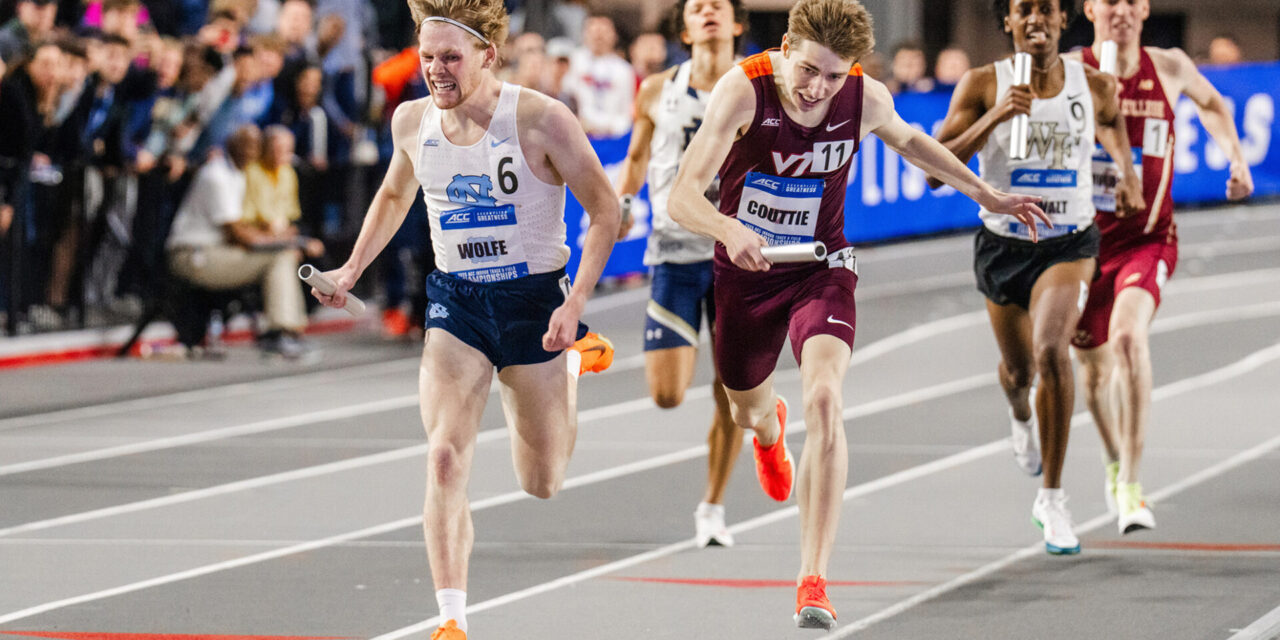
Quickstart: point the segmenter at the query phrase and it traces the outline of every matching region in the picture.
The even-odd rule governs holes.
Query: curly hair
[[[790,11],[788,19],[788,35],[790,39],[812,41],[829,49],[840,58],[857,61],[871,52],[875,45],[872,17],[859,0],[800,0]]]
[[[509,30],[509,18],[502,0],[407,0],[415,25],[415,35],[419,32],[425,20],[430,17],[443,17],[458,21],[483,34],[495,47],[500,49],[506,41]],[[488,48],[477,40],[477,49]]]
[[[691,45],[683,42],[681,36],[687,28],[684,19],[684,9],[691,0],[681,0],[673,4],[667,16],[663,19],[661,32],[665,36],[682,44],[686,51],[692,51]],[[749,29],[748,20],[748,13],[743,0],[729,0],[734,12],[734,22],[742,26],[743,32],[734,38],[734,50],[739,51]]]
[[[1004,27],[1004,19],[1009,16],[1013,0],[993,0],[992,7],[994,14],[1000,29],[1003,31]],[[1057,0],[1059,5],[1059,9],[1064,13],[1064,27],[1069,26],[1077,14],[1075,0]]]

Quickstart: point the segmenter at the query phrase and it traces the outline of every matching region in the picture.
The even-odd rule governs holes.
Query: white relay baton
[[[819,241],[812,242],[762,247],[761,253],[766,259],[773,263],[808,262],[814,262],[824,260],[827,255],[827,249],[824,243]]]
[[[325,295],[332,295],[336,289],[335,283],[322,274],[319,270],[308,264],[304,264],[299,268],[298,275],[300,279]],[[348,292],[344,309],[353,316],[364,314],[366,307],[364,302]]]
[[[1117,75],[1117,60],[1118,50],[1117,43],[1112,40],[1106,40],[1101,43],[1099,61],[1099,69],[1104,73],[1113,75]]]
[[[1011,124],[1011,135],[1009,153],[1010,159],[1015,160],[1025,159],[1027,154],[1029,127],[1029,114],[1020,114],[1013,117]],[[1032,56],[1024,51],[1014,54],[1013,61],[1013,78],[1012,85],[1017,86],[1030,84]]]

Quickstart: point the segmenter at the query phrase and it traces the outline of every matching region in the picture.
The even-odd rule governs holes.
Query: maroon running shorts
[[[804,341],[815,335],[832,335],[842,340],[852,348],[855,336],[856,314],[854,295],[858,277],[851,269],[821,263],[813,265],[776,267],[767,272],[748,272],[716,260],[715,271],[716,339],[714,345],[715,363],[722,382],[728,389],[742,391],[758,387],[775,370],[782,346],[789,335],[794,357],[799,364]]]
[[[1128,248],[1112,256],[1102,256],[1099,260],[1099,276],[1091,285],[1086,304],[1077,326],[1077,332],[1072,342],[1077,348],[1092,349],[1105,344],[1109,337],[1109,324],[1114,303],[1120,291],[1129,287],[1140,287],[1152,295],[1158,308],[1161,301],[1161,289],[1176,267],[1178,256],[1177,242],[1169,243],[1162,240],[1145,243]]]

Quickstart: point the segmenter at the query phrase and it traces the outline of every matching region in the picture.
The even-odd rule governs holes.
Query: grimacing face
[[[734,8],[728,0],[687,0],[684,6],[683,15],[685,30],[681,37],[686,43],[691,45],[723,39],[731,40],[743,32],[743,26],[735,22]]]
[[[421,69],[435,104],[438,108],[449,109],[459,106],[478,88],[484,79],[485,70],[491,67],[496,56],[494,47],[476,48],[480,41],[473,35],[456,26],[441,22],[423,22],[419,35],[419,52]]]
[[[1061,9],[1059,0],[1011,0],[1010,5],[1010,13],[1005,19],[1005,30],[1012,34],[1015,50],[1036,55],[1043,55],[1057,52],[1060,38],[1065,26],[1065,15]]]
[[[820,108],[841,90],[855,61],[842,58],[824,46],[810,41],[801,40],[791,41],[789,36],[784,36],[782,51],[785,62],[784,86],[787,90],[793,103],[802,111],[809,112]]]

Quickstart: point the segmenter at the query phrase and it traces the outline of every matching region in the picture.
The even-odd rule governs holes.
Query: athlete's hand
[[[740,223],[735,225],[733,231],[724,241],[727,253],[733,264],[746,271],[768,271],[772,264],[761,254],[761,248],[767,246],[767,242],[761,236],[744,225]]]
[[[1030,238],[1032,242],[1038,241],[1038,222],[1042,222],[1049,228],[1054,228],[1051,219],[1038,205],[1043,199],[1038,196],[1005,193],[996,190],[993,197],[987,202],[980,204],[991,212],[1013,216],[1020,222],[1028,227]]]
[[[1127,171],[1116,184],[1116,217],[1125,219],[1131,215],[1140,215],[1146,207],[1143,195],[1141,178],[1133,171]]]
[[[635,196],[625,195],[620,197],[621,218],[617,240],[621,241],[626,239],[634,225],[634,217],[632,211]]]
[[[1253,193],[1254,187],[1250,169],[1246,163],[1232,163],[1230,169],[1230,176],[1227,183],[1227,198],[1230,200],[1240,200],[1248,197]]]
[[[335,283],[335,289],[332,295],[323,294],[315,288],[311,288],[311,294],[324,305],[333,308],[344,308],[347,300],[347,293],[353,287],[359,276],[353,267],[345,265],[338,269],[327,271],[322,274]]]
[[[585,300],[576,296],[570,295],[561,306],[554,311],[550,319],[547,330],[542,339],[543,349],[550,352],[557,352],[569,348],[575,343],[579,320],[585,306]]]
[[[1018,85],[1010,87],[1003,97],[995,106],[993,110],[996,114],[998,123],[1012,119],[1015,115],[1030,115],[1034,95],[1029,85]]]

